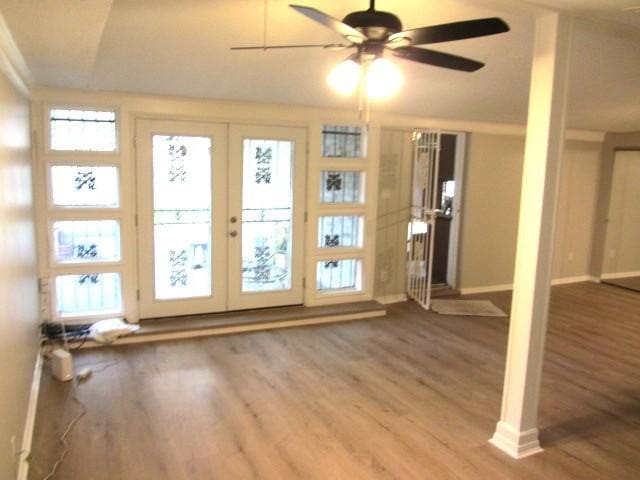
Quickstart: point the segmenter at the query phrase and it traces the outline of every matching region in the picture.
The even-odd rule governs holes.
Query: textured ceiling
[[[355,100],[338,97],[329,90],[324,80],[331,67],[349,54],[319,49],[268,51],[229,51],[230,46],[262,44],[265,0],[0,0],[0,9],[38,85],[51,86],[345,108],[356,108]],[[499,15],[510,24],[511,31],[503,35],[439,44],[433,48],[485,61],[488,66],[470,75],[398,60],[405,77],[405,87],[397,97],[375,105],[376,109],[399,113],[464,120],[525,123],[534,21],[541,9],[527,2],[508,0],[394,0],[378,0],[376,9],[396,12],[406,28]],[[640,130],[640,15],[622,10],[635,4],[629,1],[549,0],[547,4],[562,8],[577,16],[572,63],[568,119],[570,127],[609,131]],[[288,8],[289,0],[269,0],[267,15],[267,42],[272,44],[337,42],[340,38]],[[352,11],[366,8],[367,0],[297,0],[301,4],[313,6],[339,18]]]

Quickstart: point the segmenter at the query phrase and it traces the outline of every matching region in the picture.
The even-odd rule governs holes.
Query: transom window
[[[56,108],[50,110],[50,149],[56,151],[80,151],[103,152],[114,152],[117,148],[116,119],[116,113],[112,111],[65,109]]]

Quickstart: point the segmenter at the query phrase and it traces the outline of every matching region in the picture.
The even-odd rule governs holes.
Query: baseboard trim
[[[94,341],[86,341],[81,348],[89,348],[153,342],[230,334],[286,328],[352,321],[384,316],[386,315],[386,310],[371,311],[334,315],[304,319],[296,319],[239,325],[193,330],[188,330],[163,333],[138,335],[134,334],[118,338],[115,342],[108,344],[101,344]],[[72,342],[71,347],[80,346],[79,342]]]
[[[516,430],[510,425],[505,422],[501,421],[497,423],[496,430],[493,436],[488,442],[514,458],[519,459],[524,458],[544,451],[540,446],[538,436],[538,429],[536,428],[521,432]]]
[[[557,278],[552,280],[552,285],[562,285],[575,283],[588,282],[592,282],[597,283],[598,281],[597,277],[589,275],[580,275],[582,276],[577,276]]]
[[[385,296],[377,297],[373,298],[380,303],[385,305],[388,304],[402,302],[407,301],[408,298],[405,292],[402,294],[389,295]]]
[[[640,271],[631,271],[627,272],[609,273],[603,274],[599,277],[604,280],[615,279],[626,278],[631,277],[640,276]]]
[[[461,288],[460,290],[462,295],[478,294],[483,293],[513,290],[513,284],[501,284],[499,285],[494,285],[478,287]]]
[[[513,284],[501,284],[499,285],[494,285],[478,287],[461,288],[461,294],[464,295],[477,294],[513,290]],[[599,281],[597,277],[589,275],[581,275],[577,276],[565,277],[553,279],[551,283],[553,286],[584,282],[593,282],[597,283]],[[634,273],[640,276],[640,272],[628,272],[630,273]],[[627,275],[631,277],[636,275]],[[605,278],[604,275],[600,278]]]
[[[29,459],[31,452],[32,443],[39,395],[40,383],[42,373],[43,359],[39,348],[34,368],[29,400],[22,441],[21,452],[18,469],[17,480],[27,480],[29,468]]]

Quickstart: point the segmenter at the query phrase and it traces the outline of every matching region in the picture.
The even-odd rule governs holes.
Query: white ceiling
[[[261,45],[263,37],[264,0],[0,0],[0,9],[38,85],[51,86],[345,108],[356,108],[355,100],[338,97],[329,90],[324,79],[331,67],[349,54],[319,49],[268,51],[229,51],[230,46]],[[540,9],[529,2],[509,0],[377,0],[377,9],[395,12],[406,28],[499,15],[512,27],[507,34],[436,45],[436,49],[484,61],[487,65],[477,72],[469,74],[415,64],[398,59],[405,76],[405,87],[397,97],[373,107],[381,110],[414,115],[465,120],[525,123],[534,21]],[[576,16],[568,119],[570,127],[606,131],[640,131],[640,15],[623,9],[640,4],[640,0],[538,0],[537,5],[561,8]],[[267,42],[272,44],[337,42],[341,38],[288,8],[289,0],[268,0]],[[295,0],[339,18],[352,11],[367,8],[367,0]]]

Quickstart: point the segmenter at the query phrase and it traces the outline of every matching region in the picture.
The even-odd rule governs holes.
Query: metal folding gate
[[[434,237],[438,202],[437,193],[438,172],[440,149],[440,131],[415,131],[413,135],[413,186],[411,208],[411,216],[408,229],[407,252],[407,295],[426,309],[430,309],[431,293],[431,282],[433,265]]]

